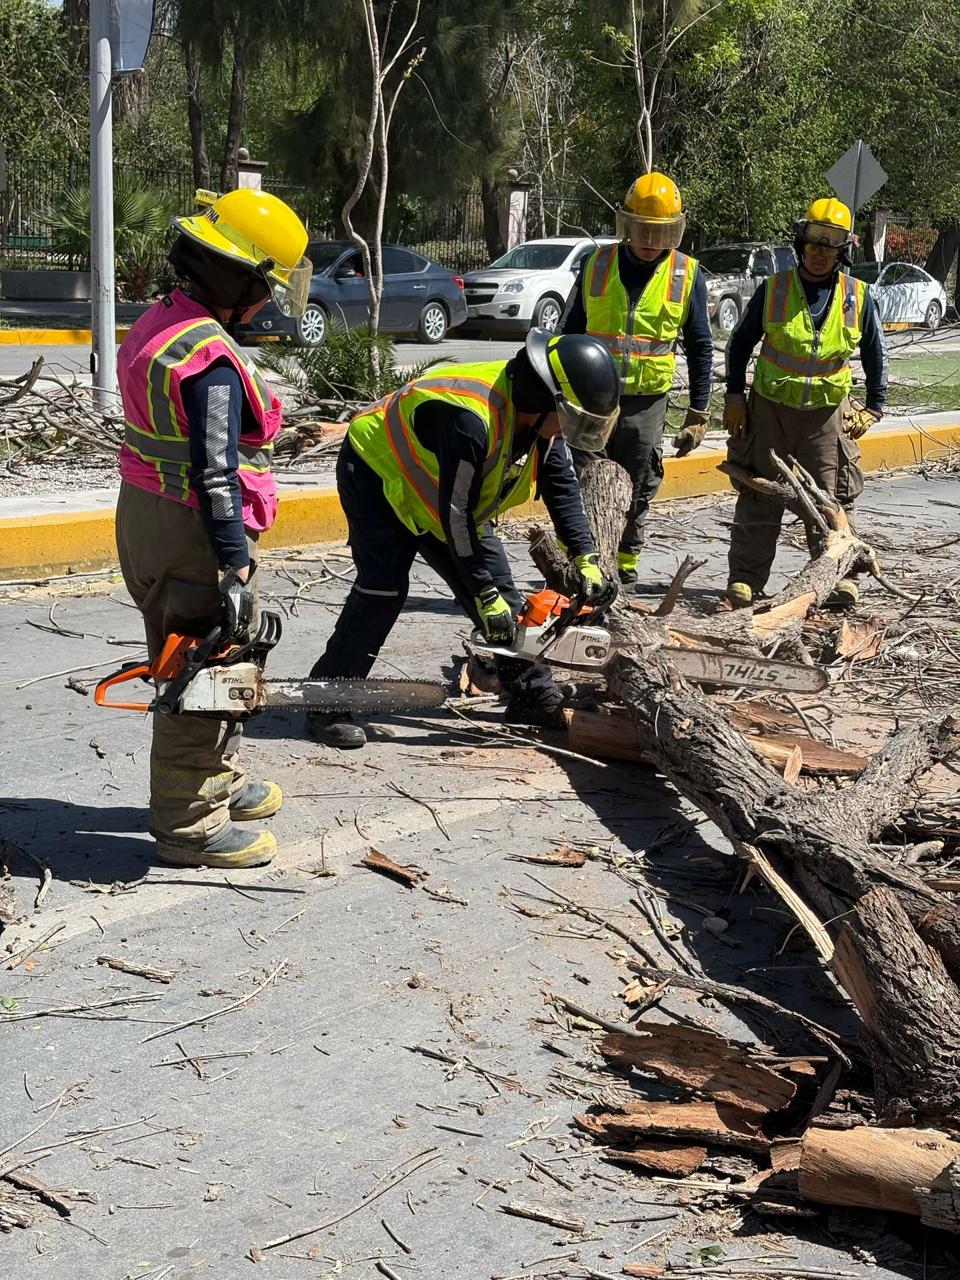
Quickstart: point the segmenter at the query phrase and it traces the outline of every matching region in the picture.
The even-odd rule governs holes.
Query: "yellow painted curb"
[[[112,508],[0,519],[0,581],[75,573],[111,568],[117,563],[114,535],[114,512]],[[335,489],[313,489],[281,496],[278,524],[261,541],[264,548],[273,549],[346,541],[346,522]],[[960,421],[923,429],[911,428],[864,437],[860,442],[865,471],[904,468],[941,454],[944,447],[960,448]],[[665,458],[665,477],[656,500],[660,502],[728,491],[730,482],[716,469],[724,454],[715,448],[680,458]],[[544,515],[542,504],[532,502],[513,510],[513,518]]]
[[[0,345],[92,345],[92,331],[88,329],[50,329],[10,328],[2,327],[0,331]],[[129,327],[118,327],[114,333],[118,345],[129,332]]]

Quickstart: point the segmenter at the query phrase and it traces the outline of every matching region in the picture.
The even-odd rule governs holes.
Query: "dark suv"
[[[796,258],[792,245],[785,243],[733,242],[711,246],[694,254],[705,273],[708,297],[708,310],[711,321],[724,336],[729,335],[735,327],[748,302],[763,279],[777,272],[788,270],[796,265]]]

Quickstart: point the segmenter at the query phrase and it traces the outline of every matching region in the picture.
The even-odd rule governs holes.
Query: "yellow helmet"
[[[196,201],[202,212],[196,215],[175,217],[171,223],[180,233],[209,250],[239,264],[251,268],[267,280],[278,306],[287,315],[302,316],[307,300],[313,264],[304,256],[308,238],[306,229],[299,217],[285,202],[269,192],[251,189],[238,189],[221,195],[203,190],[197,190]]]
[[[669,177],[659,172],[652,172],[637,178],[626,193],[623,207],[617,211],[617,234],[622,239],[629,238],[644,247],[663,249],[675,248],[681,241],[685,228],[685,221],[679,189]]]
[[[806,243],[833,248],[842,249],[852,242],[852,215],[847,205],[832,196],[813,200],[809,206],[804,220],[799,224],[798,233],[800,240]]]

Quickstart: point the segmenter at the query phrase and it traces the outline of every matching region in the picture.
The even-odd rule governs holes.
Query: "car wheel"
[[[559,323],[562,313],[562,304],[554,297],[548,296],[541,299],[537,304],[533,314],[533,327],[543,328],[551,332],[555,331]]]
[[[446,312],[442,305],[437,302],[431,302],[424,307],[420,317],[417,333],[418,338],[422,342],[434,345],[442,341],[446,335],[448,324]]]
[[[942,309],[940,303],[936,301],[932,301],[927,307],[924,318],[924,324],[926,328],[932,331],[936,331],[941,323],[943,316]]]
[[[716,323],[721,332],[725,334],[730,334],[736,326],[740,317],[740,310],[737,300],[730,295],[721,299],[716,309]]]
[[[328,316],[321,305],[310,303],[306,308],[303,314],[296,322],[296,337],[298,346],[316,347],[322,345],[326,338],[328,323]]]

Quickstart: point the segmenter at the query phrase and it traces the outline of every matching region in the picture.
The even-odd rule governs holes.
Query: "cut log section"
[[[601,1053],[610,1061],[647,1071],[666,1082],[707,1093],[718,1102],[730,1104],[746,1112],[761,1115],[782,1109],[792,1101],[797,1086],[768,1068],[751,1062],[745,1053],[719,1035],[695,1027],[639,1021],[630,1033],[609,1033],[600,1043]]]
[[[954,1194],[950,1184],[960,1153],[960,1145],[937,1130],[861,1127],[844,1130],[812,1128],[802,1138],[798,1173],[800,1194],[806,1199],[824,1204],[887,1210],[921,1217],[924,1204],[927,1214],[934,1215],[945,1208],[945,1196]],[[960,1223],[955,1206],[944,1215],[953,1219],[951,1230],[957,1231]]]
[[[607,1159],[616,1163],[675,1177],[688,1177],[699,1169],[708,1156],[706,1146],[677,1145],[665,1142],[650,1141],[625,1150],[610,1148],[604,1153]]]

